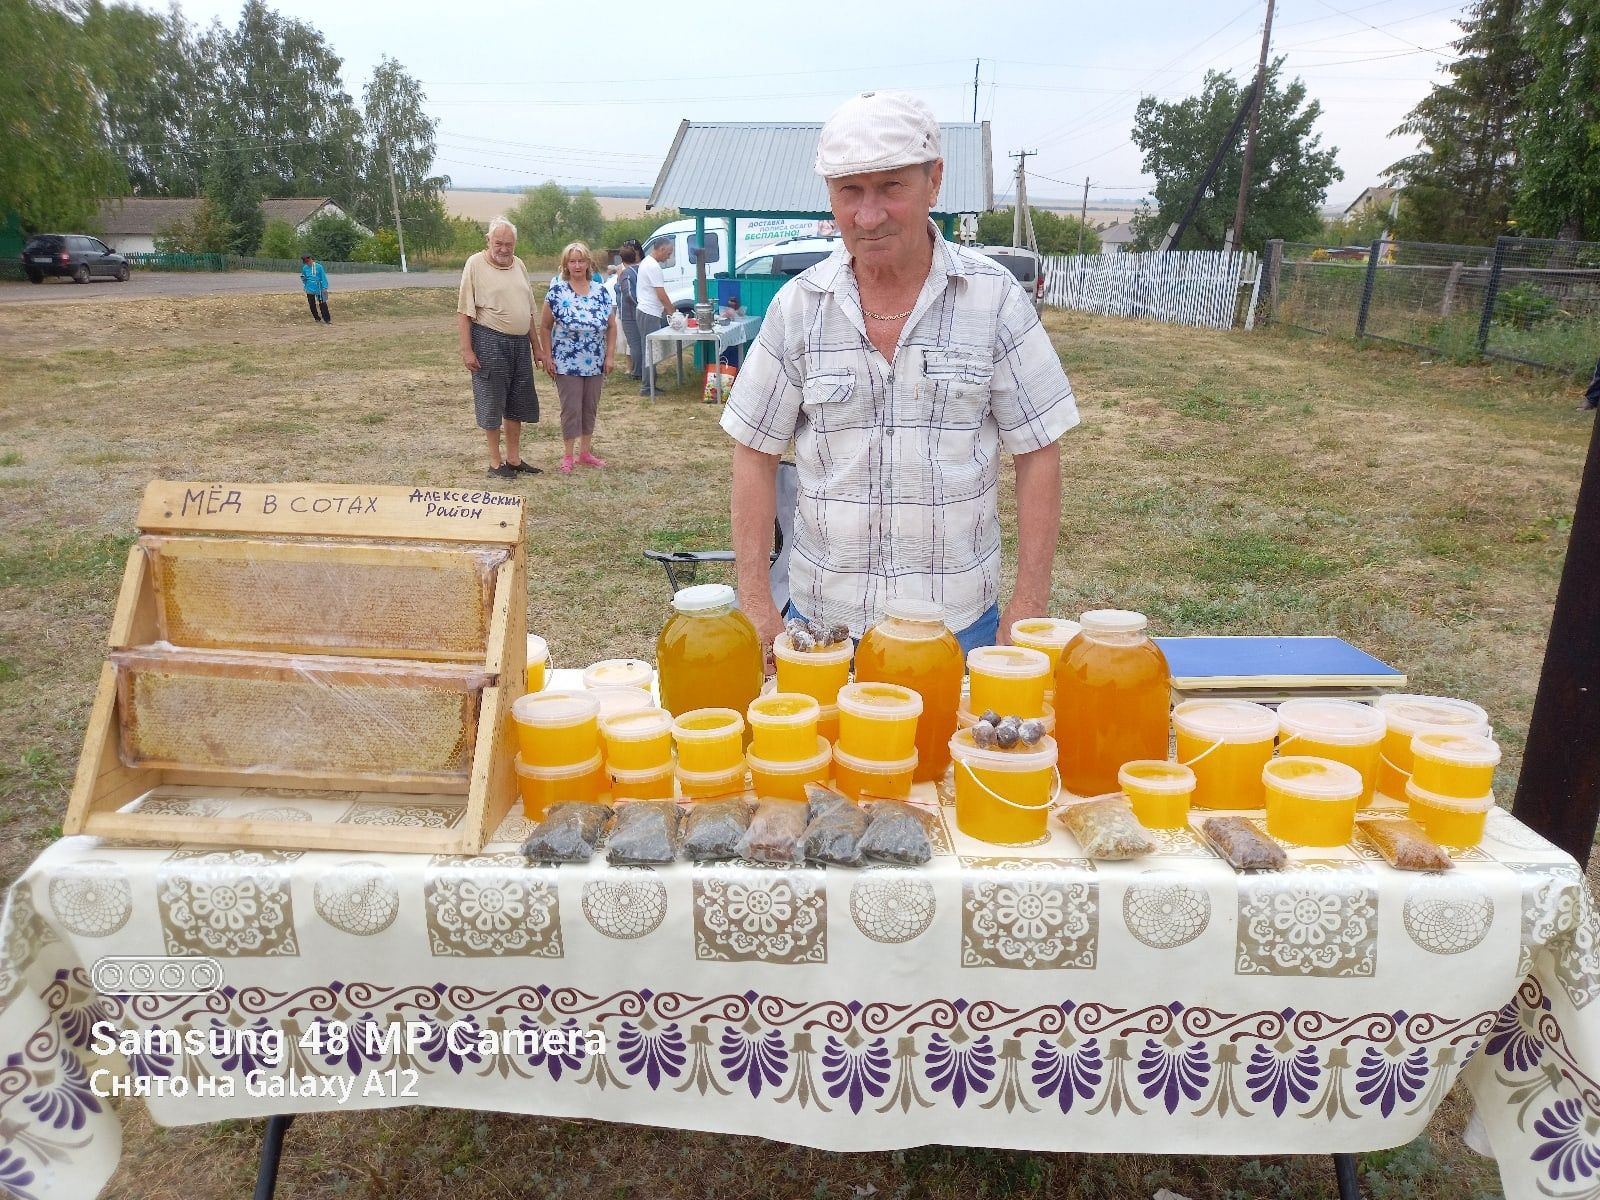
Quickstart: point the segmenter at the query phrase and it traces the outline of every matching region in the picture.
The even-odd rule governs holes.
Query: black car
[[[109,277],[123,283],[128,280],[130,272],[128,260],[95,237],[75,234],[41,234],[28,238],[21,255],[24,270],[31,283],[39,284],[47,276],[66,276],[78,283],[88,283],[92,277]]]

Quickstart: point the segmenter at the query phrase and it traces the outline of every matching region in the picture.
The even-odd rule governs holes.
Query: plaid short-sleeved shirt
[[[1021,454],[1046,447],[1079,422],[1071,386],[1027,295],[1008,271],[986,257],[945,242],[930,221],[935,249],[931,268],[890,364],[869,342],[850,254],[842,247],[786,285],[774,299],[730,396],[720,424],[735,440],[762,453],[783,454],[792,439],[798,470],[799,500],[789,582],[796,608],[825,623],[844,622],[858,637],[893,597],[936,601],[954,630],[968,626],[999,600],[1001,535],[998,511],[999,449]]]

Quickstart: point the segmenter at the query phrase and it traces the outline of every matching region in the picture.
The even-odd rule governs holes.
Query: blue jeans
[[[997,643],[1000,609],[994,605],[969,626],[955,633],[964,655],[977,647],[993,645]],[[804,620],[809,619],[799,612],[791,600],[786,606],[783,614],[784,618],[797,617]]]

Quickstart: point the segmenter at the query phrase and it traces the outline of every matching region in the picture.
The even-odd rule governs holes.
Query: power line
[[[789,77],[804,77],[840,73],[911,69],[965,63],[967,58],[905,63],[878,63],[855,66],[789,71],[768,71],[733,74],[718,72],[717,79],[765,79]],[[521,86],[544,87],[586,86],[595,83],[591,78],[564,80],[456,80],[452,81],[418,80],[419,84],[426,86]],[[704,84],[704,73],[687,76],[632,77],[624,81],[609,81],[633,83],[678,82]]]

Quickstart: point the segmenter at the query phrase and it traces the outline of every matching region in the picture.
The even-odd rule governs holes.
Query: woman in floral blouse
[[[566,447],[560,470],[571,475],[575,463],[598,468],[607,464],[592,453],[591,442],[603,380],[613,367],[618,321],[611,295],[594,279],[595,267],[592,251],[582,242],[572,242],[562,251],[560,273],[550,286],[541,319],[545,345],[549,347],[544,367],[554,380],[560,400],[562,435]]]

